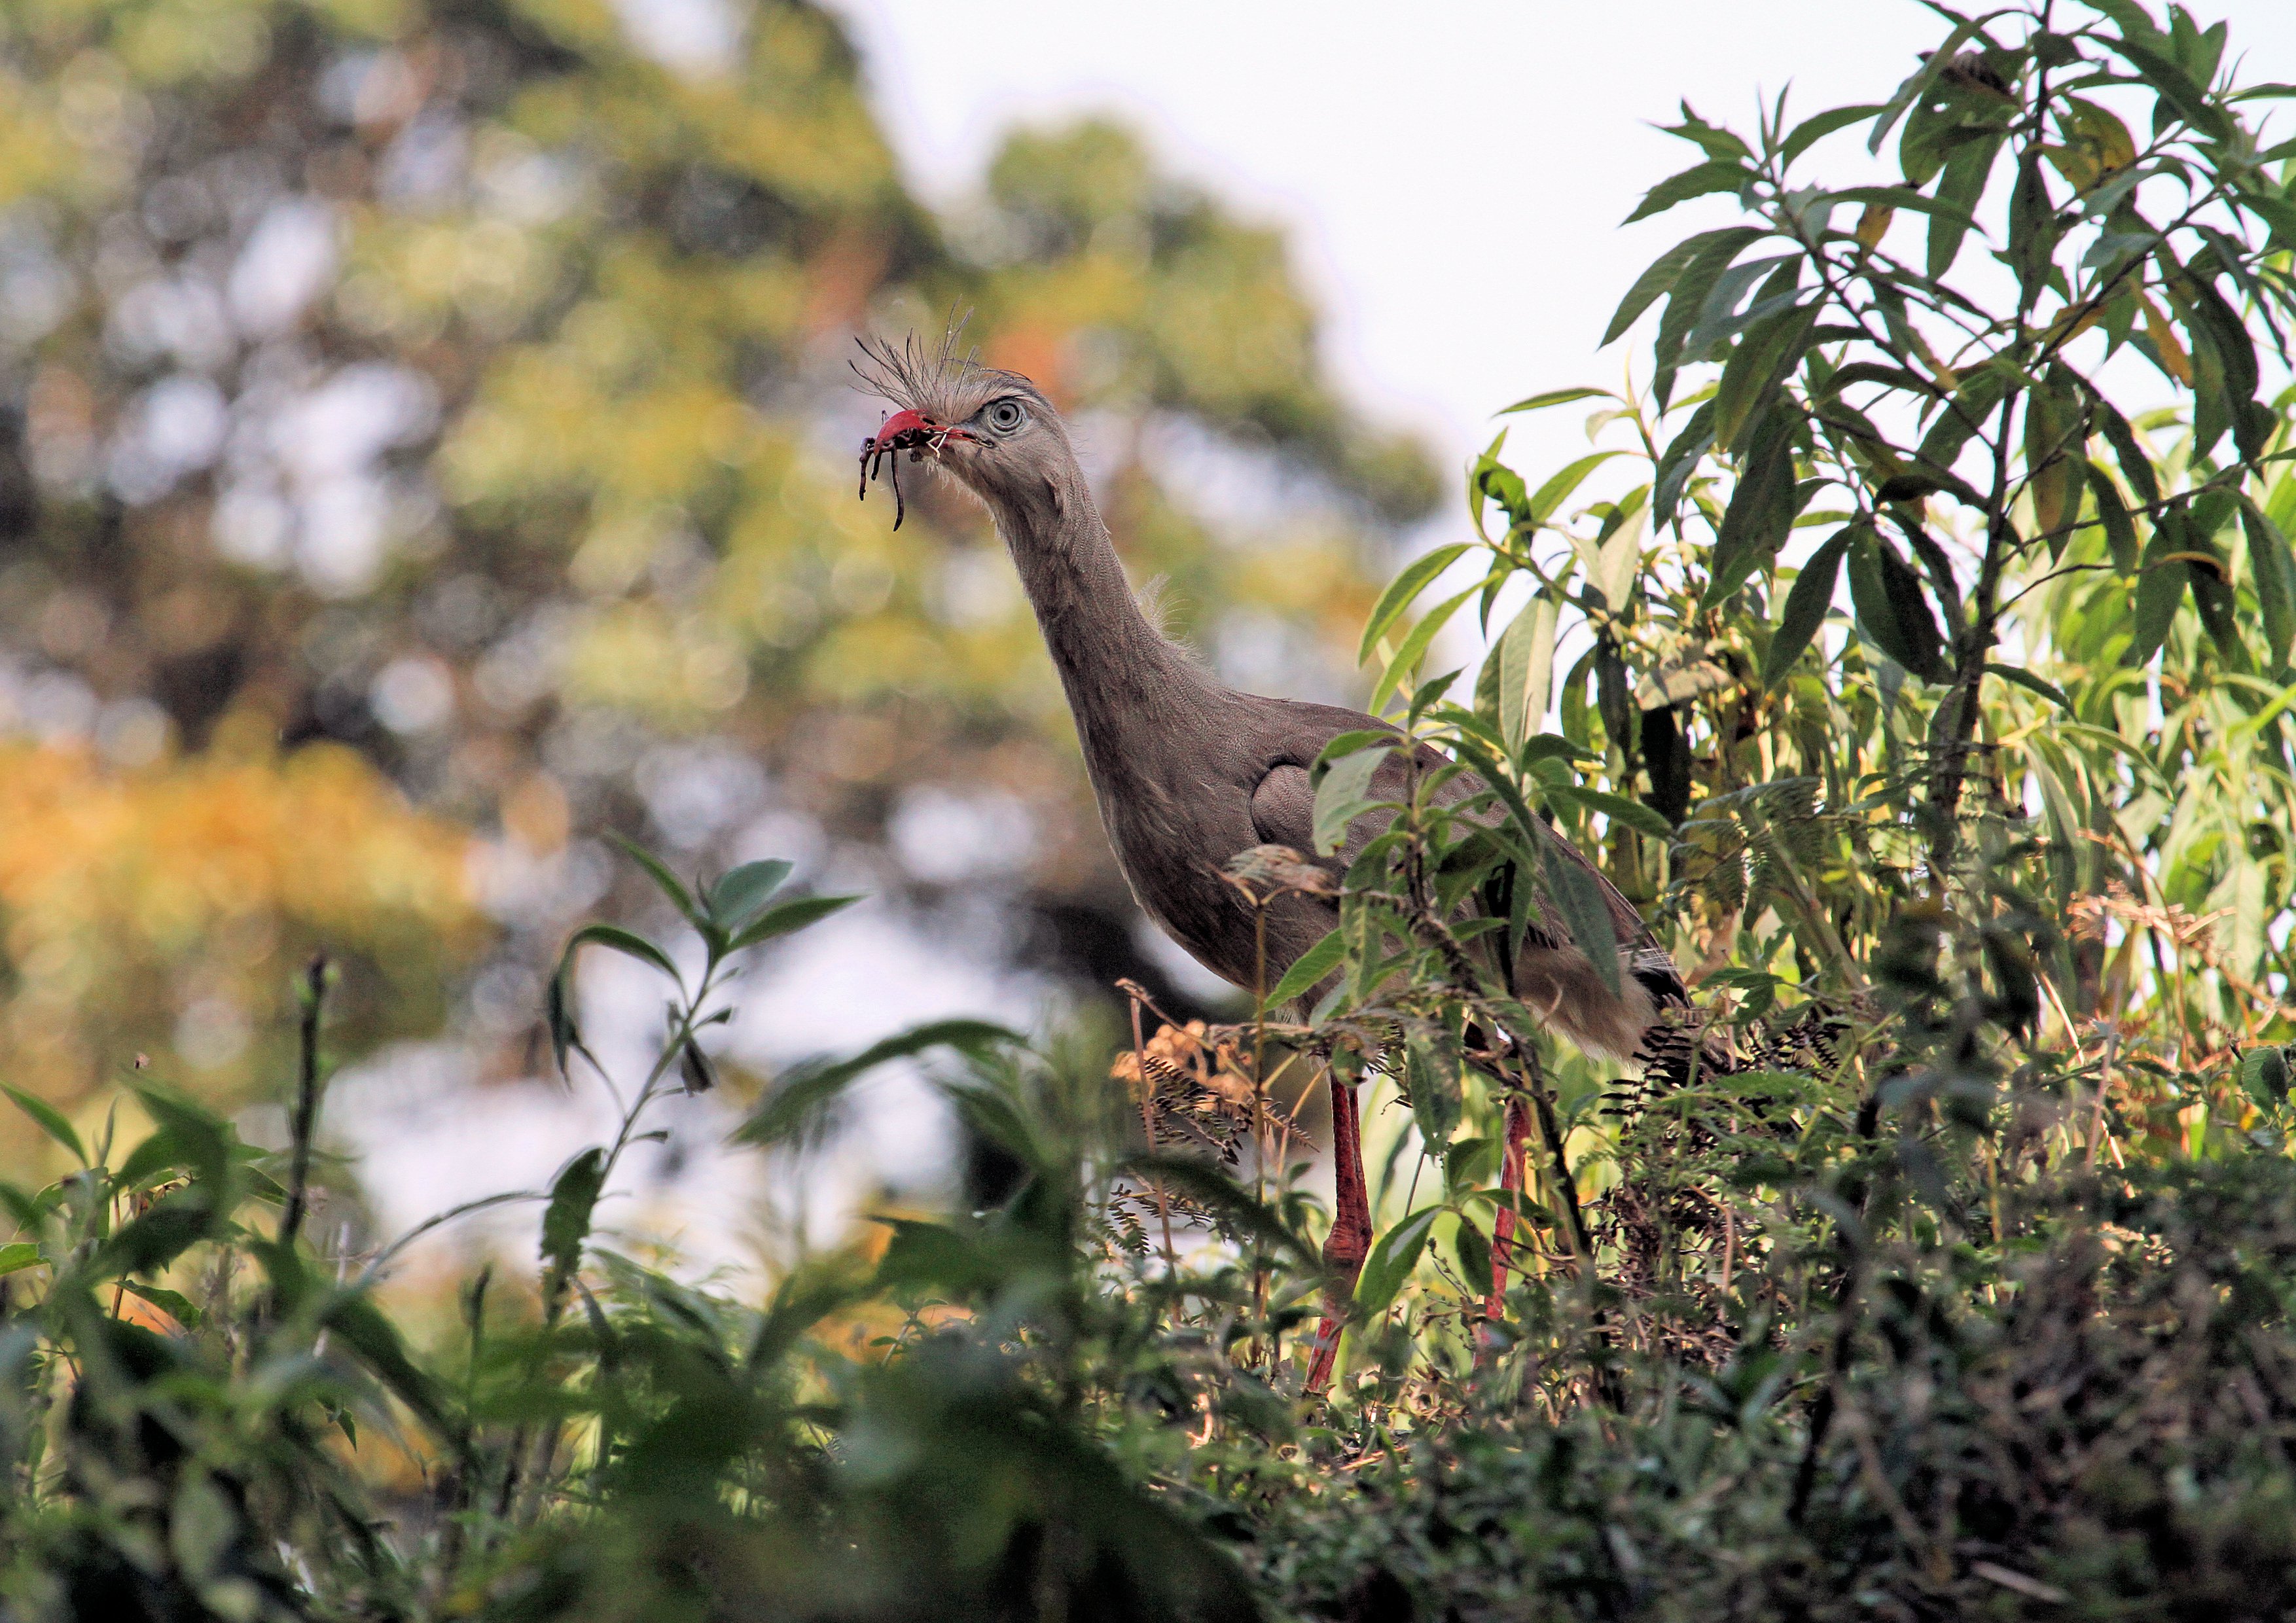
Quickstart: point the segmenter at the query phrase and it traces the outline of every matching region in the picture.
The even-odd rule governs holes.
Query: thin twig
[[[2084,1168],[2094,1172],[2096,1163],[2098,1144],[2101,1137],[2111,1145],[2116,1167],[2125,1165],[2106,1124],[2105,1114],[2106,1101],[2120,1034],[2117,1021],[2108,1029],[2105,1049],[2096,1086]]]
[[[302,1012],[299,1035],[299,1069],[296,1110],[291,1126],[291,1155],[290,1184],[277,1234],[281,1247],[292,1250],[306,1214],[311,1156],[320,1103],[319,1041],[328,962],[324,953],[319,953],[308,964],[302,993]]]
[[[1140,1013],[1144,997],[1132,995],[1128,998],[1135,1051],[1142,1091],[1141,1104],[1146,1149],[1152,1155],[1157,1146],[1153,1107],[1154,1085],[1148,1072]],[[1177,1266],[1171,1228],[1168,1199],[1160,1178],[1151,1178],[1150,1184],[1156,1200],[1168,1270],[1176,1277]]]

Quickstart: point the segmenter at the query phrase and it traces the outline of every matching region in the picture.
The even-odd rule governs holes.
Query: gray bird
[[[1313,851],[1311,766],[1338,734],[1389,725],[1349,709],[1239,693],[1224,685],[1153,627],[1135,596],[1059,413],[1029,379],[958,354],[952,336],[936,347],[864,340],[857,373],[896,409],[862,451],[863,485],[890,462],[898,501],[900,458],[938,469],[982,501],[1013,557],[1066,693],[1104,828],[1134,896],[1151,918],[1204,966],[1245,990],[1274,980],[1339,922],[1335,906],[1324,898],[1288,895],[1270,911],[1262,963],[1252,911],[1221,873],[1238,853],[1266,844]],[[1616,995],[1569,936],[1533,924],[1513,971],[1518,1000],[1585,1051],[1619,1059],[1641,1058],[1648,1038],[1674,1026],[1660,1012],[1688,1004],[1677,967],[1624,896],[1601,880],[1618,942],[1621,972]],[[1351,1284],[1372,1241],[1354,1088],[1332,1077],[1337,1200],[1324,1258],[1341,1283]],[[1409,766],[1397,750],[1374,780],[1374,794],[1400,798]],[[1328,1319],[1309,1380],[1318,1389],[1329,1372],[1337,1319]],[[1375,832],[1366,817],[1329,866],[1339,871]],[[1584,857],[1558,839],[1561,854],[1595,873]],[[1421,770],[1445,758],[1422,744]],[[1479,788],[1468,778],[1456,791],[1463,798]]]

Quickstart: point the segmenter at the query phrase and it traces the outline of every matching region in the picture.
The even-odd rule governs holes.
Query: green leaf
[[[2040,154],[2028,147],[2018,162],[2009,201],[2009,235],[2005,258],[2018,276],[2027,302],[2036,298],[2054,267],[2054,256],[2064,232],[2056,207],[2048,191]]]
[[[455,1436],[435,1382],[407,1357],[399,1333],[390,1320],[365,1296],[346,1291],[336,1293],[318,1316],[321,1325],[336,1332],[400,1400],[442,1439]]]
[[[1849,388],[1866,383],[1881,384],[1891,391],[1919,394],[1934,399],[1942,392],[1934,381],[1898,365],[1869,361],[1857,361],[1841,366],[1830,373],[1822,385],[1813,390],[1813,399],[1824,401],[1837,398]]]
[[[1483,510],[1487,503],[1497,503],[1512,527],[1524,521],[1528,507],[1528,489],[1520,475],[1496,459],[1507,436],[1504,429],[1468,471],[1467,491],[1470,515],[1479,536],[1488,543],[1488,537],[1483,527]]]
[[[2123,475],[2141,505],[2148,508],[2158,504],[2161,495],[2153,468],[2126,418],[2108,403],[2100,400],[2096,413],[2099,428],[2113,448]]]
[[[689,1037],[679,1045],[678,1067],[689,1095],[712,1091],[718,1083],[714,1064],[698,1043]]]
[[[1496,414],[1501,415],[1540,410],[1551,406],[1592,398],[1617,398],[1612,391],[1587,386],[1581,386],[1545,392],[1517,402]]]
[[[218,1217],[218,1204],[207,1186],[195,1184],[176,1189],[160,1198],[117,1232],[104,1246],[94,1267],[94,1277],[107,1278],[120,1275],[158,1273],[192,1246],[222,1233],[228,1219]]]
[[[1869,527],[1857,527],[1849,549],[1851,597],[1861,627],[1871,640],[1895,662],[1928,682],[1945,680],[1941,635],[1923,592],[1923,584],[1918,572]]]
[[[728,952],[746,948],[811,925],[861,899],[857,895],[798,898],[772,906],[732,939],[727,947]]]
[[[2121,658],[2124,667],[2136,668],[2150,663],[2166,640],[2182,602],[2191,572],[2184,562],[2169,561],[2169,554],[2185,550],[2182,509],[2173,506],[2159,514],[2153,537],[2146,547],[2136,587],[2131,643]]]
[[[1744,140],[1729,129],[1713,125],[1696,114],[1685,100],[1679,103],[1683,122],[1674,126],[1662,127],[1666,133],[1699,145],[1711,159],[1750,160],[1753,155]]]
[[[1337,852],[1345,842],[1355,817],[1379,803],[1369,792],[1373,778],[1393,749],[1392,745],[1374,742],[1332,759],[1315,789],[1312,832],[1316,855],[1328,856]]]
[[[1781,407],[1766,414],[1756,431],[1719,529],[1709,565],[1711,575],[1700,605],[1702,611],[1720,606],[1758,570],[1768,564],[1791,529],[1795,508],[1796,488],[1792,414]]]
[[[1804,120],[1787,135],[1780,149],[1780,168],[1790,165],[1812,144],[1825,136],[1883,111],[1882,104],[1859,104],[1832,109]]]
[[[2045,375],[2042,388],[2029,392],[2025,419],[2026,476],[2038,536],[2046,541],[2054,562],[2060,558],[2078,518],[2088,467],[2080,451],[2087,439],[2085,413],[2070,368],[2053,365]]]
[[[1414,1212],[1378,1238],[1367,1257],[1356,1283],[1355,1302],[1360,1313],[1368,1318],[1385,1312],[1415,1269],[1436,1220],[1447,1209],[1439,1205]]]
[[[1491,1245],[1480,1225],[1464,1210],[1458,1216],[1453,1243],[1455,1255],[1464,1279],[1471,1290],[1487,1289],[1493,1279]]]
[[[1550,1230],[1556,1225],[1554,1217],[1540,1205],[1520,1190],[1499,1187],[1487,1187],[1468,1191],[1462,1198],[1463,1202],[1488,1206],[1494,1211],[1511,1211],[1525,1225]]]
[[[2243,491],[2238,496],[2258,601],[2272,663],[2275,668],[2286,665],[2292,638],[2296,640],[2296,561],[2282,532],[2252,497]]]
[[[1622,224],[1630,224],[1667,210],[1692,198],[1719,193],[1737,193],[1754,179],[1753,174],[1741,162],[1717,158],[1671,176],[1653,186]]]
[[[1413,1112],[1426,1152],[1439,1156],[1449,1143],[1464,1111],[1464,1098],[1457,1058],[1445,1047],[1414,1036],[1406,1044],[1406,1084],[1410,1094]]]
[[[573,1012],[569,983],[570,960],[563,956],[547,985],[545,1001],[546,1022],[553,1050],[554,1068],[562,1075],[565,1071],[568,1053],[581,1045],[581,1037]]]
[[[1682,356],[1685,341],[1697,326],[1710,293],[1741,252],[1768,234],[1755,227],[1735,227],[1707,234],[1699,250],[1683,267],[1669,291],[1667,306],[1652,348],[1656,367],[1652,381],[1653,393],[1662,409],[1670,398],[1673,380]]]
[[[2231,428],[2243,457],[2260,456],[2276,416],[2255,400],[2260,380],[2254,342],[2243,319],[2201,268],[2210,257],[2239,266],[2241,248],[2211,234],[2211,241],[2226,243],[2212,255],[2196,256],[2193,272],[2172,281],[2172,291],[2183,296],[2185,329],[2193,335],[2195,371],[2210,370],[2222,426],[2211,430],[2195,421],[2194,458],[2208,454],[2225,428]],[[2156,257],[2167,258],[2165,249]]]
[[[1545,524],[1595,467],[1614,457],[1627,454],[1619,450],[1604,450],[1577,459],[1546,480],[1529,499],[1528,505],[1529,523],[1532,525]]]
[[[2250,1049],[2241,1056],[2239,1070],[2243,1087],[2258,1104],[2275,1111],[2284,1108],[2288,1102],[2290,1075],[2284,1051],[2275,1045]]]
[[[582,927],[570,938],[562,957],[562,964],[570,964],[579,947],[595,944],[631,957],[660,970],[682,987],[682,977],[667,954],[646,939],[620,927],[605,923],[594,923]]]
[[[0,1083],[0,1088],[51,1138],[70,1151],[84,1168],[91,1164],[76,1130],[62,1112],[43,1100],[9,1085]]]
[[[174,1143],[180,1153],[180,1162],[198,1182],[212,1188],[228,1179],[234,1168],[235,1135],[221,1119],[197,1101],[148,1084],[135,1087],[135,1095],[158,1128]]]
[[[1298,996],[1306,996],[1320,980],[1331,974],[1349,952],[1344,930],[1333,930],[1296,959],[1267,996],[1267,1008],[1279,1008]]]
[[[1532,729],[1544,718],[1549,705],[1554,644],[1561,605],[1542,591],[1510,623],[1493,655],[1497,671],[1497,707],[1501,734],[1510,752],[1519,750]]]
[[[2054,703],[2077,720],[2078,715],[2070,699],[2060,688],[2024,668],[1989,662],[1985,667],[1986,672],[2026,689]]]
[[[554,1182],[542,1225],[540,1256],[561,1278],[570,1277],[578,1269],[582,1250],[589,1233],[595,1204],[603,1187],[604,1174],[604,1150],[594,1145],[580,1152],[563,1168]]]
[[[1964,18],[1960,20],[1941,46],[1928,54],[1923,64],[1905,79],[1877,117],[1868,143],[1869,153],[1878,153],[1891,127],[1908,109],[1917,104],[1969,39],[1979,31],[1983,20]]]
[[[1980,430],[2005,395],[2009,375],[2000,365],[1981,365],[1964,375],[1962,387],[1939,412],[1916,454],[1929,470],[1947,478],[1968,440]]]
[[[183,1146],[179,1144],[173,1134],[163,1130],[152,1133],[137,1144],[113,1174],[114,1187],[124,1190],[135,1189],[190,1164]]]
[[[1928,241],[1927,274],[1933,282],[1943,277],[1952,266],[1973,222],[1973,216],[2002,144],[2002,137],[1995,134],[1967,141],[1952,151],[1938,184],[1937,208],[1933,209]]]
[[[1969,209],[1904,186],[1859,185],[1826,193],[1826,201],[1838,203],[1846,202],[1923,213],[1934,218],[1947,220],[1965,228],[1974,225],[1974,217]]]
[[[753,862],[739,865],[722,875],[710,892],[708,911],[713,922],[730,938],[749,923],[792,871],[792,863],[776,859]]]
[[[1371,744],[1396,745],[1399,741],[1399,734],[1391,726],[1380,725],[1349,730],[1335,735],[1324,744],[1310,774]]]
[[[37,1243],[20,1241],[0,1244],[0,1276],[37,1266],[44,1266],[45,1260]]]
[[[1021,1044],[1024,1039],[1005,1028],[977,1020],[955,1019],[926,1023],[883,1039],[842,1062],[811,1061],[791,1068],[733,1135],[738,1142],[764,1147],[804,1138],[816,1129],[838,1095],[855,1080],[882,1064],[945,1045],[975,1056],[1000,1044]]]
[[[1470,598],[1476,596],[1481,588],[1479,583],[1433,608],[1418,622],[1390,660],[1367,701],[1366,709],[1375,713],[1402,682],[1416,669],[1436,635]]]
[[[875,1218],[892,1232],[878,1264],[873,1283],[879,1291],[926,1293],[935,1297],[963,1299],[993,1291],[1012,1278],[1017,1258],[1000,1254],[994,1237],[977,1231],[962,1232],[945,1224],[895,1217]]]
[[[1476,773],[1505,812],[1515,838],[1523,842],[1553,841],[1552,831],[1531,810],[1509,775],[1503,770],[1497,759],[1469,732],[1463,728],[1453,740],[1452,750],[1462,763]],[[1521,887],[1518,893],[1528,897],[1529,887]],[[1523,846],[1526,856],[1529,846]]]
[[[1737,263],[1718,276],[1702,304],[1696,325],[1681,337],[1679,349],[1669,358],[1670,365],[1723,358],[1730,340],[1756,323],[1792,306],[1801,295],[1800,279],[1808,263],[1801,255],[1788,253]]]
[[[1614,996],[1621,994],[1617,936],[1601,878],[1580,860],[1563,854],[1558,837],[1547,832],[1543,851],[1546,888],[1572,939],[1590,961],[1599,978]]]
[[[1603,337],[1602,346],[1609,345],[1623,334],[1651,304],[1671,291],[1685,269],[1705,250],[1725,237],[1736,241],[1738,250],[1764,234],[1756,228],[1730,227],[1719,231],[1699,234],[1674,246],[1645,269],[1620,303]]]
[[[2226,667],[2234,672],[2249,673],[2254,668],[2235,614],[2236,600],[2224,557],[2212,542],[2196,535],[2197,551],[2207,555],[2208,562],[2186,561],[2191,592],[2202,621]]]
[[[1267,1002],[1269,1007],[1278,1007],[1305,995],[1338,966],[1345,955],[1344,931],[1334,928],[1294,961],[1267,996]]]
[[[1769,404],[1775,391],[1800,362],[1817,320],[1820,309],[1814,304],[1790,307],[1758,322],[1745,332],[1726,365],[1716,393],[1714,427],[1717,443],[1730,452],[1743,450],[1741,435]]]
[[[2104,469],[2092,460],[2085,463],[2087,480],[2095,503],[2098,522],[2104,530],[2109,551],[2117,570],[2124,576],[2134,575],[2138,564],[2139,546],[2133,521],[2116,485]]]
[[[772,1369],[796,1347],[801,1337],[824,1317],[857,1302],[869,1294],[867,1282],[850,1253],[833,1254],[800,1265],[784,1275],[775,1290],[771,1304],[750,1339],[745,1363],[752,1372]]]
[[[1358,664],[1366,663],[1385,633],[1433,579],[1470,549],[1464,542],[1437,549],[1411,562],[1387,588],[1373,610],[1359,645]]]
[[[1528,740],[1516,753],[1525,767],[1551,758],[1589,762],[1601,758],[1595,751],[1558,734],[1542,733]]]
[[[1550,785],[1545,791],[1550,799],[1561,799],[1598,813],[1660,840],[1671,840],[1676,831],[1660,812],[1636,800],[1603,791],[1573,786]]]
[[[188,1331],[201,1327],[203,1316],[198,1307],[180,1292],[168,1289],[126,1280],[122,1286],[127,1294],[135,1296],[167,1312]]]
[[[1685,427],[1661,453],[1654,469],[1651,508],[1653,526],[1660,530],[1674,524],[1679,536],[1678,513],[1681,498],[1714,440],[1714,402],[1710,399],[1699,406]]]
[[[2121,55],[2158,94],[2161,100],[2180,119],[2213,141],[2225,142],[2231,134],[2232,119],[2210,102],[2207,91],[2170,58],[2155,51],[2150,43],[2133,36],[2116,40],[2107,37],[2104,43]]]
[[[609,838],[642,868],[689,922],[700,929],[705,924],[705,917],[695,898],[672,871],[658,857],[619,832],[610,832]]]
[[[1820,545],[1803,565],[1787,597],[1764,660],[1763,682],[1766,690],[1775,693],[1819,629],[1831,608],[1841,564],[1857,526],[1846,527]]]

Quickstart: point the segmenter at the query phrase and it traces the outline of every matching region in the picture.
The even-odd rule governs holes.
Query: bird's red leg
[[[1315,1340],[1306,1389],[1318,1393],[1329,1383],[1354,1286],[1370,1247],[1373,1225],[1364,1168],[1357,1092],[1335,1069],[1330,1075],[1335,1171],[1335,1207],[1333,1223],[1322,1253],[1332,1277],[1326,1290],[1325,1313]]]
[[[1492,1278],[1485,1306],[1485,1320],[1495,1323],[1502,1317],[1506,1278],[1510,1265],[1517,1216],[1510,1204],[1499,1208],[1495,1219],[1491,1251]],[[1505,1120],[1505,1143],[1501,1188],[1511,1193],[1520,1193],[1523,1185],[1523,1154],[1530,1127],[1529,1102],[1518,1095],[1507,1100]]]

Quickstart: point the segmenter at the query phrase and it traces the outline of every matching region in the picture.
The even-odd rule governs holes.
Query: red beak
[[[873,449],[878,446],[895,447],[939,433],[939,427],[917,411],[906,409],[895,414],[882,424],[872,443]]]
[[[964,428],[943,425],[915,410],[905,409],[888,418],[865,449],[865,455],[928,447],[937,450],[949,439],[972,438]]]

